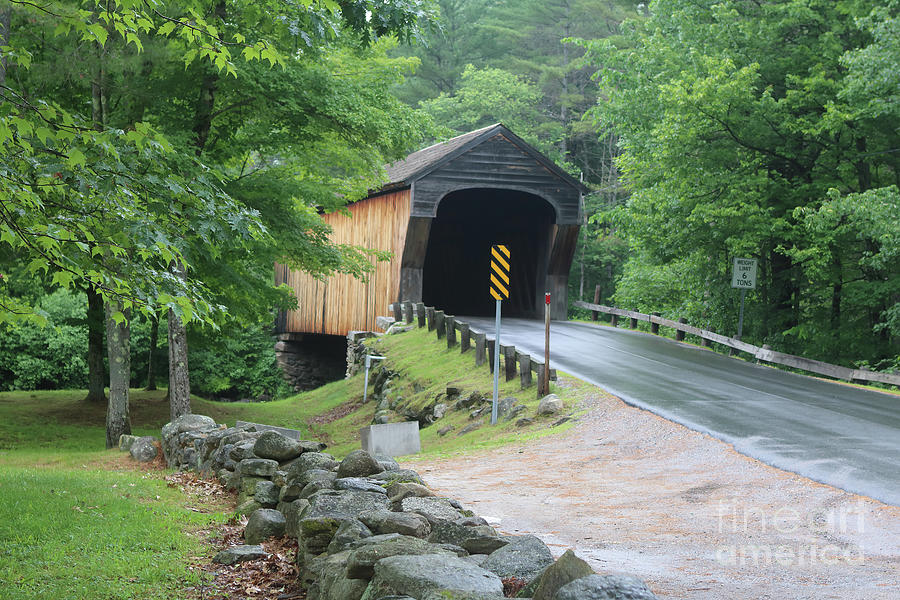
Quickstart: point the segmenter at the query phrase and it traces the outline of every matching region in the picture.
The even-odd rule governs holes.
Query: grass
[[[165,471],[142,468],[117,450],[105,450],[105,404],[86,404],[84,391],[0,392],[0,599],[57,599],[184,598],[189,587],[199,584],[200,572],[189,567],[192,561],[209,559],[210,550],[197,533],[230,518],[230,509],[189,498],[165,482]],[[264,403],[218,403],[192,397],[192,410],[228,424],[243,420],[301,429],[306,437],[325,441],[338,458],[359,446],[359,430],[374,419],[375,401],[362,402],[364,377],[363,373],[287,399]],[[384,366],[401,375],[392,384],[409,408],[429,405],[451,385],[490,397],[492,382],[487,366],[474,368],[474,353],[462,354],[423,329],[371,340],[373,351],[389,356]],[[481,426],[465,435],[456,435],[473,422],[468,410],[448,412],[444,418],[421,430],[423,457],[465,452],[526,441],[570,428],[571,422],[555,425],[556,417],[534,418],[538,400],[534,387],[521,391],[517,380],[500,384],[501,397],[515,396],[534,422],[519,428],[513,419],[490,426],[487,415],[480,417]],[[164,391],[130,391],[132,432],[142,435],[157,435],[170,416]],[[578,414],[578,399],[596,391],[592,386],[563,377],[552,389],[564,399],[567,414]],[[442,437],[436,432],[449,424],[454,429]]]

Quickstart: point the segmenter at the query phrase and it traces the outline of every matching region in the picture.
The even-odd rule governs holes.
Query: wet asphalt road
[[[869,391],[760,366],[645,333],[575,322],[553,322],[551,326],[551,366],[606,389],[625,401],[735,445],[736,450],[777,467],[855,493],[900,507],[900,396]],[[519,319],[503,319],[500,343],[512,345],[535,356],[543,356],[544,322]],[[465,317],[475,327],[493,337],[493,318]]]

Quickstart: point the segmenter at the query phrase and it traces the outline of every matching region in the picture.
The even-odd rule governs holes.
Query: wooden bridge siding
[[[287,313],[283,321],[284,332],[344,335],[351,330],[375,330],[375,316],[388,314],[389,304],[398,298],[401,264],[410,212],[409,190],[405,189],[362,200],[349,206],[352,218],[339,213],[327,214],[323,218],[333,229],[331,240],[337,244],[347,244],[394,252],[394,257],[388,262],[377,263],[366,284],[348,275],[336,275],[322,282],[302,272],[291,271],[280,265],[276,266],[276,282],[284,281],[294,290],[298,300],[298,309]]]
[[[510,142],[503,135],[499,134],[458,157],[415,182],[412,212],[412,217],[436,217],[439,200],[452,191],[470,188],[497,188],[517,190],[541,196],[556,208],[556,224],[561,225],[580,225],[581,217],[580,191],[563,182],[535,158]]]

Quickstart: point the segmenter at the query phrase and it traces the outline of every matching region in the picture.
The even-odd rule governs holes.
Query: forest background
[[[273,367],[272,312],[291,303],[271,282],[271,264],[280,259],[324,276],[337,270],[362,274],[377,257],[359,248],[332,248],[315,209],[340,209],[330,189],[351,201],[377,185],[384,164],[432,141],[500,121],[591,187],[570,283],[570,300],[591,300],[598,285],[601,302],[676,318],[726,334],[735,334],[739,294],[729,286],[734,256],[757,258],[760,268],[757,288],[747,294],[744,340],[821,360],[882,370],[900,369],[900,21],[897,0],[660,0],[646,4],[608,0],[438,0],[432,3],[388,2],[377,12],[372,2],[199,3],[174,7],[154,3],[54,4],[40,10],[12,1],[0,15],[3,42],[2,210],[0,220],[0,390],[88,387],[90,323],[121,324],[129,309],[130,382],[145,385],[152,357],[165,374],[170,325],[185,322],[192,390],[205,396],[276,397],[289,392]],[[72,118],[73,128],[51,116],[40,103]],[[106,299],[107,317],[98,312],[98,300]]]

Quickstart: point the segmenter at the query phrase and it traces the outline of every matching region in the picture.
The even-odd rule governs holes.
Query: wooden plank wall
[[[298,299],[298,310],[287,312],[281,333],[316,333],[345,336],[351,330],[375,330],[375,316],[389,314],[389,304],[398,299],[402,256],[410,214],[409,188],[363,200],[349,206],[352,217],[337,213],[326,215],[322,218],[334,229],[331,238],[334,243],[354,245],[393,252],[392,261],[378,263],[366,283],[345,275],[337,275],[321,281],[302,272],[292,271],[276,263],[276,283],[286,283],[293,288]]]

